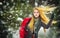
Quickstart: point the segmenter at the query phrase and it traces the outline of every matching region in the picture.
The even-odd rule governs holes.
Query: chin
[[[38,18],[40,17],[36,17],[34,18]]]

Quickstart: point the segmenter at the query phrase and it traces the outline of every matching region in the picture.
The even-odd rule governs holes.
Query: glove
[[[54,17],[54,13],[52,13],[51,18],[52,20]]]

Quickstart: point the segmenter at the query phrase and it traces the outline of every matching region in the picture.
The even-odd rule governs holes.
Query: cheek
[[[38,14],[35,13],[32,15],[36,16]]]
[[[36,15],[39,16],[39,13]]]

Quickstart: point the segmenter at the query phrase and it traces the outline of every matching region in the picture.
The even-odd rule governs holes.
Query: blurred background
[[[42,35],[41,34],[39,34],[39,38],[60,38],[60,0],[0,0],[0,38],[19,38],[19,29],[20,29],[20,25],[24,18],[26,17],[31,16],[32,13],[32,9],[33,7],[42,6],[42,7],[48,6],[48,7],[53,7],[53,9],[52,10],[48,11],[49,13],[46,14],[49,17],[51,16],[51,13],[54,13],[54,20],[57,21],[56,23],[53,24],[53,26],[51,26],[49,29],[48,28],[46,33],[43,32],[41,30],[38,32],[41,33],[42,32]],[[56,9],[54,9],[54,7],[56,7]],[[42,29],[42,28],[41,28]],[[41,31],[41,32],[40,31]],[[46,34],[46,35],[45,35]]]

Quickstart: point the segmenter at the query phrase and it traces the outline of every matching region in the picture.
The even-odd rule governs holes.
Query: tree
[[[3,30],[4,32],[5,28],[6,28],[8,32],[8,36],[10,37],[12,36],[9,36],[9,32],[10,33],[18,29],[19,29],[21,22],[23,19],[24,18],[28,16],[29,16],[29,15],[31,12],[32,6],[27,3],[26,4],[26,0],[25,2],[21,2],[21,0],[3,0],[1,1],[0,12],[0,18],[1,16],[0,20],[0,22],[1,20],[3,25],[0,25],[0,26]],[[5,37],[4,33],[3,34]],[[1,32],[2,34],[2,31]],[[6,32],[5,31],[5,33],[6,33]]]

